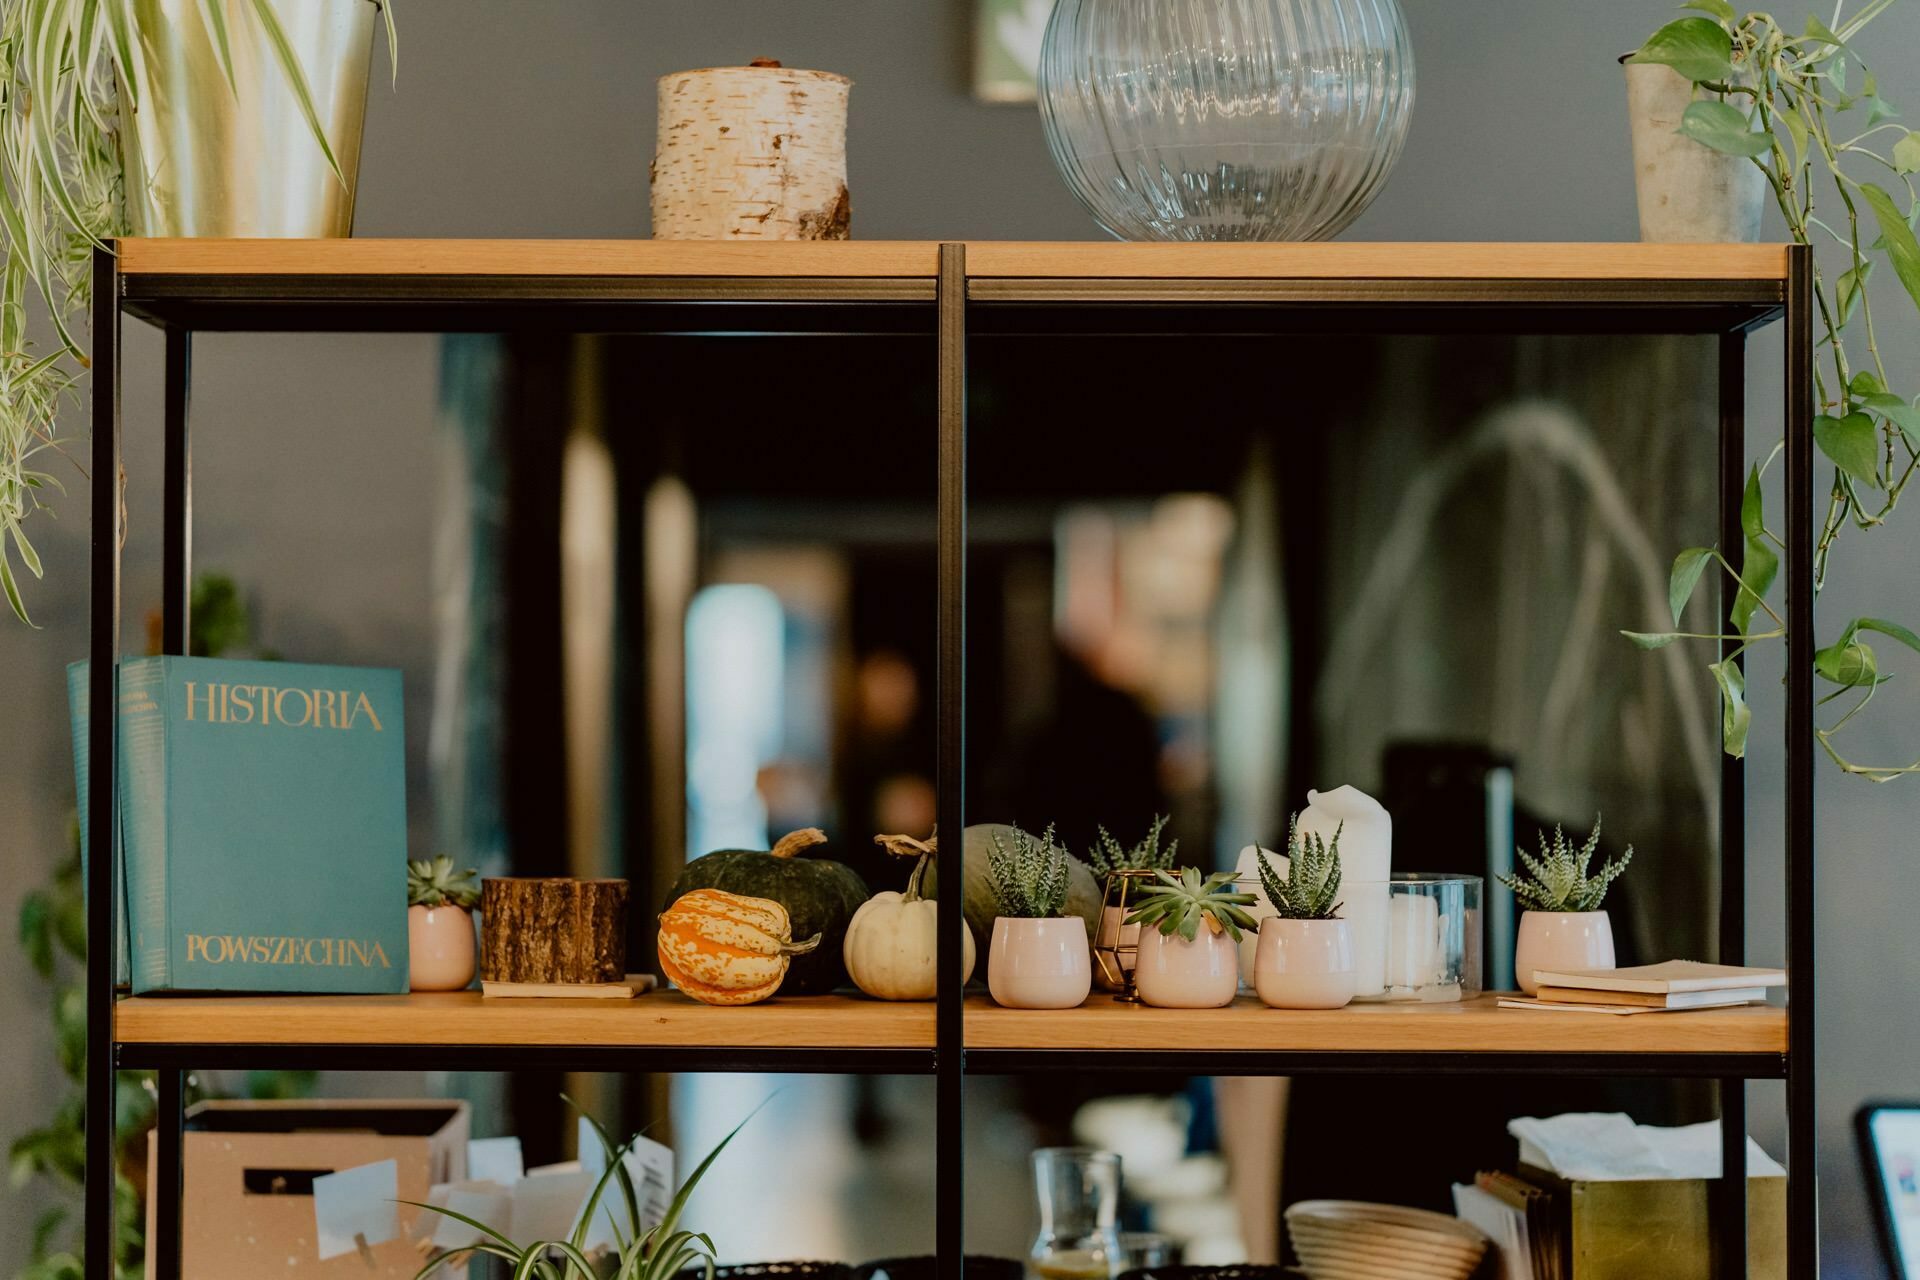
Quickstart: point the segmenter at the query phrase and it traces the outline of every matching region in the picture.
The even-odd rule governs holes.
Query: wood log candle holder
[[[503,984],[525,987],[601,987],[625,983],[628,886],[626,879],[582,880],[566,878],[487,878],[482,887],[483,942],[480,976],[487,987]]]
[[[658,86],[658,142],[651,173],[652,235],[657,239],[724,240],[843,240],[850,237],[850,213],[845,150],[850,79],[833,73],[785,68],[776,60],[758,59],[749,66],[684,71],[662,77]]]

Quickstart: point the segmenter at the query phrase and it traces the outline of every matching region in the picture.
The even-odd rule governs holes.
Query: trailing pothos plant
[[[143,23],[171,21],[160,6],[135,0],[0,0],[0,592],[18,619],[31,625],[14,564],[39,579],[44,566],[23,525],[61,485],[43,457],[62,450],[61,411],[77,405],[80,380],[90,363],[82,331],[91,299],[91,256],[95,247],[128,230],[120,132],[123,115],[139,109],[138,85],[153,83],[143,64],[149,44],[142,37]],[[237,92],[230,38],[235,16],[243,13],[259,28],[316,143],[338,179],[341,173],[320,119],[308,80],[271,0],[200,0],[192,9],[223,66],[229,92]],[[41,350],[28,334],[29,291],[37,293],[51,319],[54,341]],[[378,0],[387,28],[390,59],[397,57],[392,0]]]
[[[1848,16],[1842,0],[1828,21],[1814,15],[1794,27],[1762,12],[1739,13],[1728,0],[1688,0],[1689,14],[1657,30],[1629,60],[1667,65],[1702,90],[1683,114],[1679,132],[1714,150],[1747,158],[1763,172],[1794,243],[1836,247],[1845,265],[1836,273],[1814,266],[1813,291],[1816,324],[1814,440],[1834,468],[1814,553],[1814,590],[1824,585],[1833,549],[1849,527],[1865,531],[1887,522],[1920,464],[1920,414],[1899,382],[1905,362],[1890,371],[1875,330],[1871,280],[1890,269],[1909,298],[1920,306],[1920,210],[1912,176],[1920,170],[1920,135],[1904,126],[1863,54],[1862,33],[1894,0],[1870,0]],[[1709,566],[1727,575],[1737,593],[1729,614],[1734,634],[1681,632],[1625,633],[1642,647],[1656,648],[1680,639],[1732,642],[1732,649],[1709,666],[1721,693],[1723,747],[1729,755],[1744,755],[1751,715],[1739,658],[1754,643],[1785,638],[1785,623],[1768,602],[1785,544],[1766,523],[1760,479],[1782,451],[1778,446],[1750,472],[1741,508],[1742,548],[1694,547],[1680,551],[1671,569],[1669,601],[1675,625]],[[1881,782],[1920,771],[1920,764],[1862,764],[1844,756],[1836,738],[1886,679],[1868,635],[1883,636],[1920,653],[1920,635],[1895,620],[1859,616],[1811,656],[1818,677],[1833,687],[1821,703],[1844,700],[1846,706],[1815,732],[1821,747],[1844,771]]]

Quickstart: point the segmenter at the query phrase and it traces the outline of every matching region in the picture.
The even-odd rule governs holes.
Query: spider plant
[[[64,450],[63,414],[78,405],[80,381],[90,364],[83,329],[91,298],[90,260],[95,247],[128,230],[121,130],[128,114],[140,108],[138,85],[149,83],[143,29],[153,23],[191,19],[202,24],[232,92],[238,92],[230,38],[237,17],[258,27],[321,152],[337,178],[341,173],[319,117],[305,71],[271,0],[197,0],[190,18],[170,18],[163,6],[144,0],[0,0],[0,592],[17,618],[31,625],[15,565],[40,579],[44,566],[23,525],[62,486],[45,459]],[[28,331],[29,294],[37,294],[51,321],[50,343],[38,344]],[[390,60],[397,55],[391,0],[378,0],[387,28]]]
[[[510,1266],[512,1280],[669,1280],[691,1267],[700,1267],[711,1280],[716,1250],[709,1236],[680,1228],[679,1222],[692,1191],[731,1141],[759,1110],[758,1106],[709,1152],[678,1190],[659,1223],[643,1232],[638,1194],[625,1160],[640,1134],[616,1147],[607,1131],[592,1116],[587,1117],[606,1153],[607,1167],[594,1186],[568,1239],[516,1243],[501,1231],[472,1217],[438,1206],[404,1202],[456,1220],[480,1232],[484,1238],[476,1244],[435,1254],[413,1279],[427,1280],[450,1264],[461,1263],[477,1252],[499,1258]],[[614,1224],[613,1260],[603,1265],[587,1252],[588,1233],[613,1189],[620,1195],[615,1210],[625,1210],[626,1231]]]

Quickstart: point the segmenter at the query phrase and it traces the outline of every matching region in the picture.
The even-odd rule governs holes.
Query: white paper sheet
[[[357,1252],[361,1241],[370,1246],[388,1241],[399,1235],[397,1161],[389,1159],[316,1177],[312,1182],[318,1256],[322,1260]]]

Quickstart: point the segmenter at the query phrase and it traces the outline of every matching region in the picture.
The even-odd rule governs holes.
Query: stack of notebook
[[[1483,1230],[1490,1238],[1499,1257],[1494,1273],[1501,1280],[1560,1280],[1569,1273],[1569,1255],[1562,1215],[1549,1192],[1513,1174],[1495,1171],[1481,1171],[1472,1184],[1455,1184],[1452,1189],[1457,1216]]]
[[[1661,964],[1616,969],[1536,971],[1538,989],[1536,997],[1502,997],[1500,1007],[1625,1015],[1721,1007],[1764,1002],[1768,989],[1785,985],[1785,971],[1774,968],[1751,968],[1672,960]]]

